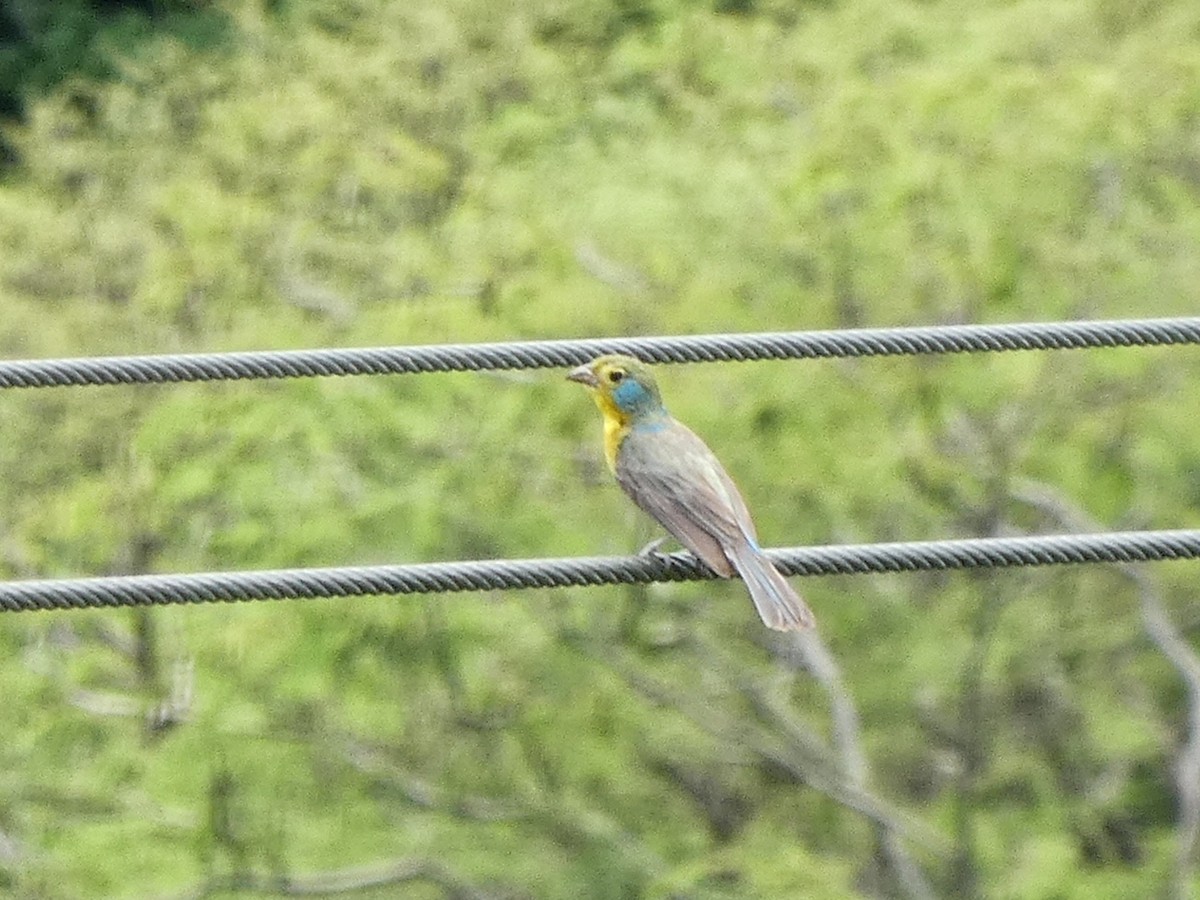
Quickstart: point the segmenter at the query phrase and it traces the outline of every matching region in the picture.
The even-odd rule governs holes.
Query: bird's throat
[[[629,431],[627,418],[614,409],[611,413],[606,410],[604,417],[604,447],[606,460],[611,471],[616,472],[616,462],[620,446]]]

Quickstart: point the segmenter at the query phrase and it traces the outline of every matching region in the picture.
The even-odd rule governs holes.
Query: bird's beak
[[[599,380],[588,365],[582,365],[570,371],[567,376],[567,380],[578,382],[590,388],[596,388],[599,384]]]

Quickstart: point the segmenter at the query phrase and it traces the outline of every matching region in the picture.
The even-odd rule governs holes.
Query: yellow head
[[[571,371],[567,377],[586,386],[606,420],[613,420],[624,426],[646,416],[661,415],[664,409],[658,388],[649,366],[632,357],[607,354]]]
[[[606,355],[571,371],[567,377],[586,386],[603,415],[605,455],[610,468],[616,471],[617,455],[621,444],[630,429],[641,423],[648,423],[666,418],[666,413],[655,380],[648,366],[637,359],[628,356]]]

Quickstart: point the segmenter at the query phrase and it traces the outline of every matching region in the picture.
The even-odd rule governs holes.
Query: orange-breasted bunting
[[[735,572],[745,583],[761,619],[768,627],[779,630],[800,630],[814,625],[813,612],[761,551],[747,506],[726,470],[701,439],[667,412],[650,367],[633,357],[607,355],[572,370],[567,377],[588,387],[603,416],[605,456],[619,484],[635,503],[720,576],[732,577]]]

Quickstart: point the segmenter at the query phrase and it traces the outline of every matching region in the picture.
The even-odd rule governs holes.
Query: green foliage
[[[4,134],[17,159],[0,185],[0,351],[10,357],[379,344],[1190,313],[1199,279],[1197,11],[1190,2],[693,2],[678,0],[398,3],[329,1],[181,4],[67,27],[84,5],[62,3],[61,57],[79,59],[66,82],[28,73],[25,121]],[[1037,897],[1185,895],[1194,880],[1175,872],[1179,836],[1173,768],[1188,726],[1188,693],[1138,616],[1148,590],[1118,571],[1086,569],[815,579],[803,584],[856,708],[872,806],[844,793],[852,766],[832,719],[836,697],[758,626],[737,583],[3,617],[0,621],[0,892],[18,897],[141,896],[200,888],[233,897],[400,859],[419,875],[376,888],[435,897],[468,887],[504,897],[900,896],[910,892],[871,816],[910,824],[900,842],[939,895]],[[631,552],[655,534],[603,471],[594,409],[551,372],[0,393],[0,565],[7,577]],[[660,375],[670,409],[707,438],[744,488],[765,542],[780,545],[1063,530],[1088,517],[1107,527],[1183,527],[1200,501],[1197,365],[1187,349],[686,367]],[[1161,566],[1148,588],[1189,635],[1195,626],[1193,568]]]

